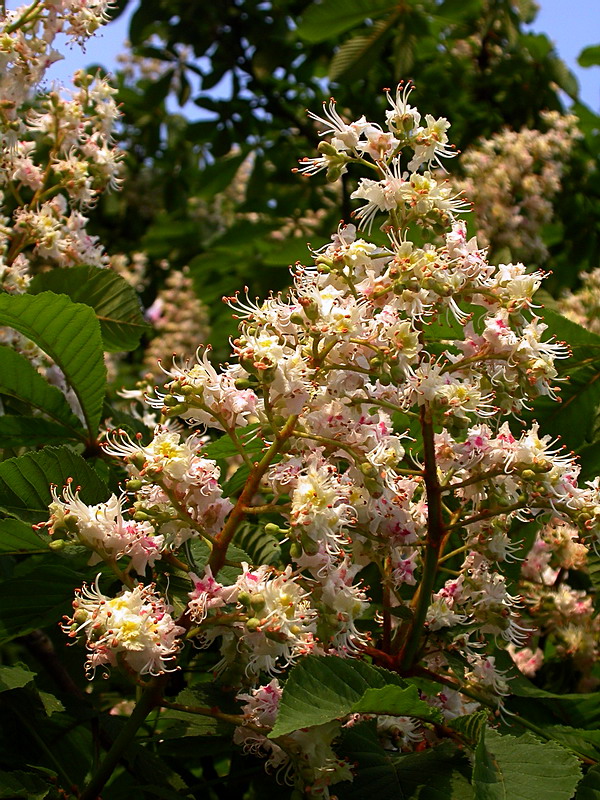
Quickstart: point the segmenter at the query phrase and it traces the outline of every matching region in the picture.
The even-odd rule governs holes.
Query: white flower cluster
[[[5,291],[18,293],[24,291],[31,277],[31,267],[93,265],[104,266],[109,262],[99,241],[86,230],[87,218],[80,209],[90,208],[106,188],[118,188],[121,153],[114,145],[112,131],[120,114],[114,99],[115,91],[104,78],[77,71],[69,98],[54,89],[42,92],[39,85],[48,67],[61,56],[52,46],[57,33],[65,33],[77,42],[82,42],[107,20],[107,0],[91,2],[45,0],[7,12],[0,20],[0,199],[7,208],[17,201],[12,213],[3,217],[0,238],[0,283]]]
[[[449,155],[446,120],[424,119],[408,103],[409,90],[402,89],[390,99],[386,131],[365,119],[346,124],[331,104],[325,114],[331,142],[322,142],[321,157],[304,163],[305,173],[369,165],[380,180],[362,180],[356,197],[367,201],[356,216],[368,228],[378,212],[386,213],[386,245],[360,239],[354,225],[341,225],[330,242],[312,253],[313,264],[295,267],[290,292],[258,300],[228,298],[241,321],[230,359],[222,368],[211,362],[209,348],[198,352],[195,363],[174,362],[164,392],[157,389],[148,402],[164,416],[149,445],[121,433],[112,435],[106,452],[124,460],[135,521],[159,552],[143,563],[155,567],[160,557],[188,574],[191,585],[177,597],[186,608],[179,620],[218,675],[249,691],[242,696],[246,721],[235,734],[240,744],[266,755],[272,768],[306,775],[314,795],[349,772],[346,764],[334,761],[328,749],[339,725],[295,734],[289,750],[268,741],[280,691],[277,684],[261,685],[265,674],[280,673],[307,654],[357,658],[367,654],[375,664],[408,675],[438,676],[445,689],[426,699],[448,718],[472,711],[473,701],[498,707],[509,690],[494,647],[532,658],[532,626],[543,622],[523,588],[505,564],[519,556],[518,526],[555,520],[578,527],[576,534],[551,546],[563,565],[580,562],[582,538],[600,542],[600,480],[581,484],[577,460],[532,425],[522,430],[509,422],[539,396],[557,399],[555,359],[567,357],[568,347],[547,336],[545,323],[533,313],[532,297],[544,276],[519,264],[492,265],[455,215],[457,205],[437,179],[439,159]],[[67,490],[62,501],[55,497],[52,527],[74,533],[110,565],[123,558],[133,559],[137,541],[123,539],[120,500],[89,509]],[[230,561],[242,524],[280,546],[272,564]],[[381,737],[390,745],[409,749],[422,734],[422,724],[397,717],[381,726]],[[582,600],[574,590],[552,586],[562,621],[579,612]],[[196,538],[208,546],[208,562],[196,567],[186,561]],[[416,221],[439,238],[417,245],[409,239],[409,227]],[[569,634],[564,624],[560,647],[571,653],[582,626]],[[177,418],[200,429],[186,439],[176,431]],[[531,597],[544,598],[547,585],[542,577]],[[557,567],[548,560],[539,575]],[[211,431],[222,438],[208,445]]]
[[[121,657],[128,668],[136,673],[156,675],[171,670],[181,645],[179,637],[186,630],[175,623],[170,614],[171,609],[160,596],[155,593],[153,585],[143,586],[139,585],[131,590],[125,590],[114,599],[101,594],[98,578],[93,586],[85,586],[77,591],[73,604],[74,612],[72,617],[66,617],[62,628],[72,639],[84,634],[89,652],[86,667],[87,674],[91,677],[98,666],[117,665]]]

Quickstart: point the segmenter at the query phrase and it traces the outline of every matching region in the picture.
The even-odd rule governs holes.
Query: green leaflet
[[[518,737],[502,735],[488,728],[483,731],[475,752],[475,759],[473,767],[473,784],[475,791],[475,800],[552,800],[570,800],[581,775],[581,769],[577,758],[553,742],[543,742],[528,733]]]
[[[30,525],[19,520],[15,519],[2,519],[0,522],[0,554],[14,554],[32,552],[39,552],[47,549],[46,542],[34,531]]]
[[[83,501],[89,504],[94,504],[106,500],[109,495],[107,487],[84,459],[67,446],[57,447],[49,446],[40,451],[32,452],[0,462],[0,506],[5,512],[31,523],[48,519],[48,505],[52,500],[50,485],[54,484],[61,488],[71,478],[76,486],[81,486],[80,494]]]
[[[335,657],[322,657],[308,656],[300,661],[291,671],[284,688],[277,720],[270,737],[274,738],[302,728],[318,725],[356,713],[376,713],[413,716],[429,720],[441,718],[439,712],[419,699],[416,687],[407,683],[394,674],[355,660],[346,660]]]
[[[30,285],[29,292],[36,295],[47,290],[70,297],[73,302],[85,304],[93,309],[100,324],[104,349],[110,352],[133,350],[138,346],[141,336],[151,329],[142,316],[140,304],[136,291],[124,278],[109,269],[90,266],[80,266],[46,272],[36,276]]]
[[[38,295],[0,296],[0,325],[12,327],[37,344],[59,367],[79,400],[90,436],[94,437],[99,424],[106,383],[106,369],[104,364],[102,343],[99,324],[93,311],[89,306],[72,302],[67,296],[44,292]]]
[[[341,800],[364,800],[369,797],[376,797],[380,800],[473,800],[474,796],[469,780],[469,761],[451,742],[445,742],[423,752],[405,754],[384,749],[378,740],[374,722],[369,722],[352,727],[344,732],[340,752],[352,763],[356,765],[354,781],[334,787]]]
[[[73,412],[64,395],[57,387],[48,383],[26,357],[5,346],[0,346],[0,393],[27,403],[33,408],[42,411],[63,429],[63,437],[75,438],[84,438],[84,433],[80,421]],[[38,424],[45,422],[44,418],[39,418]],[[2,441],[7,442],[3,434]],[[12,421],[10,427],[14,431]],[[3,433],[8,434],[10,429]]]
[[[25,667],[17,665],[13,666],[8,666],[0,665],[0,693],[2,692],[24,687],[33,681],[35,674]]]
[[[303,16],[297,29],[299,36],[308,42],[315,43],[327,40],[352,28],[362,23],[367,19],[373,19],[398,8],[398,3],[390,0],[325,0],[321,3],[310,5]]]

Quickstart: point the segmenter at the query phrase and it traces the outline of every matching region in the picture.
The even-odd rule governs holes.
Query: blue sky
[[[600,112],[600,65],[585,69],[578,66],[576,59],[581,50],[588,45],[600,44],[600,0],[537,0],[541,10],[531,27],[533,31],[546,33],[555,44],[559,54],[578,78],[583,99],[595,112]],[[101,63],[108,69],[115,67],[115,57],[122,50],[128,27],[128,20],[137,4],[129,3],[127,12],[89,42],[84,53],[77,48],[67,51],[65,61],[55,64],[47,76],[66,82],[75,69],[94,63]]]

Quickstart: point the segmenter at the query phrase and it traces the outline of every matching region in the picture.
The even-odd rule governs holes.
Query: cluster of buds
[[[273,723],[279,686],[260,682],[309,654],[370,659],[399,673],[438,677],[445,689],[426,699],[450,718],[483,704],[497,709],[509,689],[496,660],[496,648],[521,652],[530,642],[530,605],[506,566],[522,549],[515,533],[526,523],[576,525],[571,552],[580,538],[600,542],[600,495],[598,481],[581,485],[577,461],[532,425],[526,430],[508,423],[539,396],[557,397],[555,359],[568,356],[567,346],[546,337],[546,326],[533,311],[532,297],[545,276],[520,264],[492,265],[455,215],[463,201],[452,196],[440,175],[439,160],[455,153],[447,144],[448,121],[422,117],[409,103],[410,88],[388,96],[387,130],[363,119],[346,124],[331,102],[321,121],[330,137],[318,158],[301,161],[302,173],[367,166],[378,178],[362,179],[354,196],[367,202],[356,211],[357,222],[369,229],[381,211],[387,242],[379,245],[360,237],[355,225],[341,225],[330,242],[314,252],[311,266],[296,265],[290,292],[253,303],[248,297],[227,299],[241,320],[229,364],[215,367],[206,348],[192,361],[173,362],[164,391],[157,390],[148,402],[164,416],[149,445],[117,432],[110,437],[107,452],[124,460],[133,521],[147,525],[159,558],[177,560],[179,569],[197,539],[203,542],[209,558],[203,566],[188,564],[189,590],[178,595],[190,640],[213,653],[212,669],[250,692],[240,695],[249,724],[235,734],[240,744],[267,757],[272,768],[308,775],[304,783],[320,796],[349,769],[331,755],[330,745],[339,725],[299,733],[286,752],[263,737]],[[101,509],[80,507],[71,493],[53,505],[54,529],[71,529],[109,563],[133,557],[128,545],[97,540],[97,529],[120,524],[116,498]],[[229,548],[243,523],[279,544],[280,560],[270,564],[242,561],[233,577]],[[436,733],[409,719],[395,718],[380,726],[382,740],[406,748]],[[433,234],[431,243],[414,244],[408,228],[416,221]],[[309,737],[315,761],[295,755],[301,736]],[[213,459],[206,431],[219,432],[220,463]],[[200,429],[185,440],[177,430],[178,419]],[[121,653],[118,635],[102,644]],[[167,637],[163,646],[172,654],[174,643]]]

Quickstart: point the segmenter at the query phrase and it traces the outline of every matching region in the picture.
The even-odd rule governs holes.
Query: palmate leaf
[[[81,487],[80,493],[82,500],[90,505],[105,501],[109,495],[107,487],[85,460],[67,446],[59,447],[49,446],[38,452],[30,452],[18,457],[7,459],[0,463],[0,506],[5,512],[28,522],[39,522],[48,518],[48,505],[52,500],[50,485],[54,484],[61,488],[71,477],[75,485]]]
[[[441,719],[440,712],[419,699],[416,687],[407,683],[394,674],[358,661],[344,660],[337,657],[322,657],[308,656],[300,661],[291,671],[284,688],[276,723],[269,737],[274,738],[302,728],[324,724],[352,713],[375,713],[411,716],[429,720]]]
[[[485,729],[476,749],[473,770],[473,782],[476,800],[538,800],[542,797],[546,800],[570,800],[581,775],[579,760],[554,742],[543,742],[527,733],[520,737],[504,736],[490,729]]]
[[[350,728],[344,733],[341,746],[336,749],[355,766],[353,783],[338,784],[335,788],[340,800],[363,800],[368,797],[376,797],[380,800],[473,800],[474,794],[469,781],[469,762],[452,743],[447,742],[420,753],[401,754],[396,751],[385,750],[380,743],[373,723],[366,723]]]
[[[298,36],[312,43],[322,42],[359,25],[367,19],[374,19],[388,12],[398,9],[398,3],[391,0],[324,0],[320,3],[310,5],[304,14],[297,29]]]
[[[80,266],[45,272],[35,277],[29,286],[29,292],[36,295],[47,290],[69,296],[73,302],[85,304],[93,308],[100,325],[105,350],[113,352],[134,350],[138,345],[142,334],[151,330],[142,315],[139,299],[133,287],[121,276],[109,269],[90,266]]]
[[[100,327],[93,310],[89,306],[72,302],[68,297],[49,292],[36,295],[0,295],[0,325],[12,327],[34,342],[58,365],[79,400],[90,436],[94,437],[99,424],[106,383],[106,369],[104,363]]]
[[[85,439],[81,423],[73,412],[64,395],[58,388],[49,384],[32,365],[26,357],[5,346],[0,346],[0,393],[18,399],[43,412],[63,428],[63,436]],[[10,431],[6,429],[3,433],[9,435]],[[6,441],[3,434],[0,439]]]

